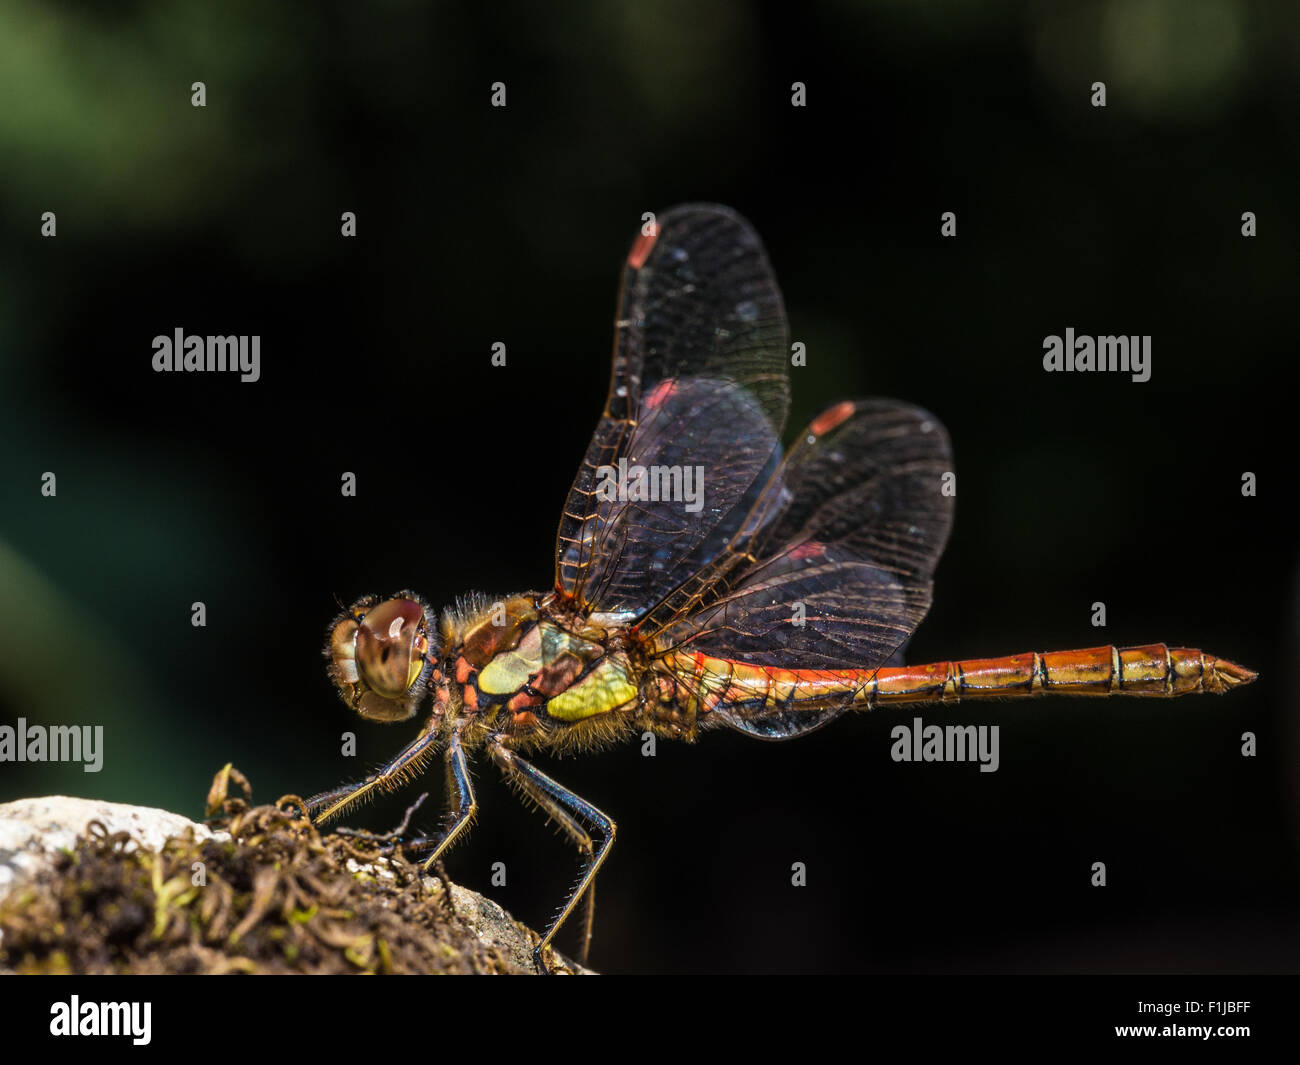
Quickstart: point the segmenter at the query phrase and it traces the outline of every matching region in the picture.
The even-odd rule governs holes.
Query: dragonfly
[[[768,741],[803,736],[845,713],[895,705],[1054,695],[1167,697],[1227,691],[1256,679],[1252,670],[1201,651],[1159,643],[906,665],[902,651],[930,607],[934,572],[950,532],[954,505],[950,440],[938,417],[910,403],[880,398],[838,401],[816,416],[785,451],[782,442],[790,395],[791,347],[782,296],[761,241],[745,219],[722,205],[679,205],[645,222],[626,259],[616,317],[612,377],[605,406],[560,515],[552,587],[497,599],[474,594],[439,614],[413,590],[359,599],[331,623],[325,650],[328,672],[345,705],[365,719],[399,723],[430,709],[416,738],[369,778],[316,795],[305,803],[317,823],[414,779],[439,756],[445,764],[450,807],[439,831],[403,842],[429,869],[464,834],[478,812],[468,757],[479,751],[561,828],[581,853],[581,875],[536,945],[534,962],[544,972],[543,950],[585,898],[582,960],[587,959],[594,922],[594,882],[615,841],[616,821],[529,762],[532,752],[590,751],[643,734],[688,741],[723,726]]]

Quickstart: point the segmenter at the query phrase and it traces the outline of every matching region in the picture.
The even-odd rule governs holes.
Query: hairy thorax
[[[433,678],[435,712],[459,721],[471,742],[494,733],[509,739],[511,747],[585,748],[606,745],[635,729],[647,728],[679,738],[694,738],[673,719],[682,717],[662,701],[652,650],[641,644],[633,630],[567,611],[556,595],[528,593],[490,602],[478,596],[442,616],[443,667]]]

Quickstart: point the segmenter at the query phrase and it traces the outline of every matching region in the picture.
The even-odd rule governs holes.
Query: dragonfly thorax
[[[560,739],[578,742],[614,727],[614,710],[635,710],[640,699],[633,666],[619,631],[567,617],[554,598],[528,595],[496,602],[458,629],[445,618],[444,637],[452,648],[447,657],[448,669],[461,696],[462,713],[478,715],[492,729],[523,741],[542,744]]]

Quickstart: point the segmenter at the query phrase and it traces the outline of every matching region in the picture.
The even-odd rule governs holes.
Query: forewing
[[[653,232],[636,240],[625,267],[616,326],[612,381],[605,409],[565,504],[557,538],[556,588],[588,611],[639,617],[719,553],[732,538],[772,467],[788,408],[787,325],[779,289],[757,235],[741,217],[717,205],[689,205],[660,214]]]
[[[946,430],[931,413],[892,400],[866,400],[833,406],[809,425],[767,486],[732,547],[707,570],[656,609],[640,627],[663,651],[682,646],[718,657],[787,668],[875,670],[890,660],[924,618],[931,601],[932,575],[951,528],[953,498],[945,477],[953,469]]]

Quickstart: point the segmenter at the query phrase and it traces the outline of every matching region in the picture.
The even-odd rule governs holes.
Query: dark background
[[[1295,971],[1299,936],[1297,702],[1283,685],[1299,634],[1288,375],[1295,345],[1300,14],[1290,2],[940,3],[773,4],[321,5],[144,1],[110,7],[47,0],[11,5],[0,64],[0,720],[105,725],[106,767],[0,765],[0,798],[59,792],[164,806],[198,817],[212,772],[233,760],[264,802],[354,779],[395,752],[416,730],[354,722],[331,691],[318,652],[337,599],[413,586],[439,605],[472,588],[500,594],[550,584],[557,514],[604,398],[618,270],[644,213],[694,199],[733,205],[763,234],[809,366],[794,371],[793,428],[842,395],[892,394],[931,408],[951,430],[959,478],[956,526],[911,661],[1154,640],[1201,647],[1261,670],[1259,682],[1226,698],[999,703],[920,711],[927,720],[1001,725],[1001,769],[892,763],[889,730],[914,712],[853,716],[788,745],[719,733],[642,758],[637,746],[541,765],[619,820],[620,841],[601,878],[593,965],[605,971]],[[536,926],[552,912],[574,875],[573,852],[484,768],[479,825],[447,867]],[[1153,379],[1042,372],[1042,340],[1066,329],[1153,336]],[[153,336],[186,332],[262,335],[262,380],[151,372]],[[415,791],[357,814],[354,822],[389,827]],[[361,758],[339,758],[340,733],[357,730]],[[341,472],[357,472],[360,497],[340,498]],[[945,210],[958,213],[958,238],[939,238]],[[1109,886],[1089,887],[1092,862],[1107,862]],[[489,107],[492,82],[507,83],[508,107]],[[791,82],[807,83],[807,108],[790,107]],[[808,863],[808,887],[789,885],[793,861]],[[1089,106],[1094,80],[1107,82],[1108,107]],[[1245,730],[1259,735],[1259,757],[1240,757]],[[207,83],[207,108],[190,107],[192,81]],[[208,627],[190,627],[193,601],[208,604]],[[1108,628],[1090,626],[1092,602],[1107,603]],[[42,472],[58,474],[57,498],[39,495]],[[58,237],[39,236],[45,210],[57,212]],[[351,210],[360,235],[341,238],[339,214]],[[1259,497],[1241,497],[1243,471],[1258,475]],[[493,342],[508,344],[508,367],[489,365]],[[489,887],[494,861],[507,863],[508,886]],[[1240,236],[1245,210],[1258,214],[1259,236]]]

